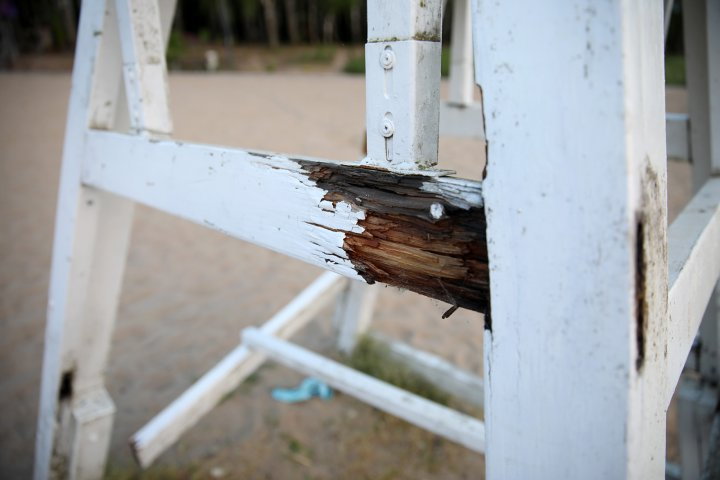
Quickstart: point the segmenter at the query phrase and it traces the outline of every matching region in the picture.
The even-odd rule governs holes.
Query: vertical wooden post
[[[83,3],[66,134],[58,202],[49,298],[36,448],[34,478],[40,480],[51,476],[83,479],[101,477],[104,471],[115,409],[104,385],[104,373],[109,352],[132,223],[133,203],[111,194],[83,186],[81,180],[84,132],[87,128],[123,129],[127,127],[128,109],[121,103],[125,96],[121,83],[122,63],[115,3],[98,1]],[[171,15],[164,19],[162,31],[167,37],[175,0],[163,0],[164,11]]]
[[[437,163],[439,127],[439,101],[442,0],[368,0],[368,42],[365,49],[366,63],[366,109],[368,162],[385,167],[408,170],[432,167]]]
[[[690,124],[690,148],[693,177],[693,191],[697,193],[711,175],[720,175],[720,30],[720,0],[688,0],[683,2],[684,39]],[[720,337],[720,285],[718,283],[705,311],[698,335],[698,351],[694,359],[698,361],[689,367],[696,371],[696,378],[681,378],[679,390],[679,445],[683,479],[699,478],[708,455],[710,424],[714,413],[718,390],[713,387],[720,377]]]
[[[444,136],[455,136],[484,140],[484,127],[483,114],[480,102],[474,102],[475,83],[474,79],[472,39],[472,29],[470,0],[453,0],[452,19],[452,29],[448,100],[440,104],[440,134]]]
[[[367,331],[370,325],[377,296],[379,291],[379,287],[365,284],[359,281],[349,281],[347,286],[339,296],[336,309],[334,322],[338,330],[338,349],[345,354],[351,353],[355,346],[358,338]]]
[[[720,28],[720,0],[689,0],[683,3],[688,98],[689,102],[691,157],[694,193],[699,191],[711,175],[720,175]],[[710,300],[700,328],[700,354],[698,372],[708,380],[714,382],[718,380],[720,367],[718,363],[719,347],[718,335],[720,318],[720,288],[716,287],[716,292]]]
[[[366,46],[366,99],[367,163],[384,167],[409,171],[428,168],[437,164],[439,135],[439,106],[442,0],[405,0],[389,2],[382,0],[368,0],[368,42]],[[368,329],[377,295],[377,288],[353,281],[338,298],[334,322],[338,330],[338,349],[346,354],[353,350],[358,337]]]
[[[473,92],[475,87],[473,65],[472,37],[470,0],[454,0],[453,7],[450,69],[449,78],[449,102],[455,104],[466,106],[473,102]]]
[[[601,3],[576,0],[552,5],[528,0],[507,1],[473,0],[476,77],[483,92],[489,162],[484,190],[488,228],[492,315],[485,332],[485,417],[487,429],[487,479],[541,478],[628,479],[663,478],[665,450],[665,336],[667,314],[666,171],[663,65],[663,3],[616,0]]]

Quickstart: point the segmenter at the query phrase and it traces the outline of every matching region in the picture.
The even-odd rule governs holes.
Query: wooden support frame
[[[411,171],[430,168],[437,164],[439,131],[439,104],[442,14],[442,0],[368,0],[368,42],[365,47],[366,69],[366,102],[367,154],[366,163],[403,171]]]
[[[338,298],[334,320],[334,324],[338,331],[338,351],[349,355],[355,347],[358,338],[369,329],[375,305],[379,291],[377,287],[369,286],[360,282],[350,282]]]
[[[142,467],[147,467],[185,432],[220,402],[223,397],[234,390],[266,361],[266,356],[259,352],[251,352],[247,347],[240,345],[197,381],[186,391],[133,435],[130,442],[135,456]],[[261,327],[260,331],[281,339],[289,338],[316,316],[332,300],[347,286],[349,280],[331,272],[326,272],[317,279]]]
[[[453,396],[475,406],[483,406],[483,380],[472,373],[458,367],[438,356],[413,347],[407,344],[390,338],[377,332],[369,332],[370,337],[375,341],[386,347],[393,358],[441,389],[449,393]]]
[[[706,309],[720,274],[720,177],[708,181],[668,229],[669,255],[669,314],[667,356],[667,372],[668,378],[665,402],[669,405],[692,346],[694,342]]]
[[[137,45],[131,32],[123,31],[117,18],[115,3],[98,1],[83,6],[69,109],[56,221],[39,413],[36,443],[34,478],[43,480],[51,475],[72,478],[98,478],[103,475],[115,408],[105,389],[103,375],[108,356],[132,220],[133,203],[106,192],[81,185],[82,156],[84,133],[88,128],[123,129],[134,124],[122,102],[125,92],[121,87],[120,43],[127,42],[131,44],[125,51]],[[160,12],[166,15],[174,11],[175,0],[162,0],[159,8],[157,2],[146,2],[144,6],[155,5],[155,34],[164,66],[164,44],[169,36],[170,18],[164,15],[161,27]],[[125,84],[128,90],[144,83],[135,79]],[[167,95],[165,89],[154,93],[158,100]]]
[[[426,135],[424,148],[418,142],[403,153],[399,162],[382,166],[416,174],[407,175],[263,153],[187,145],[162,141],[171,132],[164,53],[174,1],[120,0],[94,3],[92,8],[84,8],[70,116],[58,217],[58,239],[56,248],[41,407],[35,476],[47,478],[52,448],[61,464],[53,467],[56,475],[92,479],[102,472],[115,408],[102,385],[102,373],[108,352],[130,228],[133,200],[161,208],[181,198],[166,181],[163,155],[173,163],[187,151],[200,157],[222,157],[219,166],[244,164],[255,180],[259,170],[274,171],[266,180],[280,187],[278,194],[287,200],[291,191],[298,189],[299,207],[308,211],[295,216],[289,207],[284,216],[300,219],[299,257],[365,282],[384,281],[430,293],[455,305],[482,310],[487,308],[487,269],[475,258],[484,248],[480,183],[442,177],[445,172],[419,171],[415,165],[429,166],[437,150],[427,140],[437,135],[437,109],[424,110],[416,124],[415,96],[396,96],[393,105],[402,120],[397,140]],[[425,1],[408,27],[413,37],[393,45],[417,53],[437,49],[438,55],[423,56],[429,62],[417,70],[412,55],[402,55],[399,79],[420,93],[430,86],[428,101],[438,100],[432,83],[439,80],[439,1],[429,10]],[[176,205],[165,210],[280,251],[293,250],[298,244],[282,246],[282,235],[260,225],[258,238],[249,229],[234,231],[238,218],[220,218],[176,209]],[[79,285],[66,281],[68,248],[93,252],[95,256],[81,255],[70,264]],[[77,226],[73,223],[75,211],[65,200],[79,194],[85,198],[77,203],[97,209],[78,216]],[[98,312],[104,316],[101,328],[90,328],[74,318],[82,314],[90,318]],[[196,172],[189,160],[171,174],[171,182]],[[139,153],[150,162],[141,162],[147,170],[132,179]],[[237,194],[239,185],[225,183],[218,196]],[[71,391],[71,401],[57,406],[57,391]],[[58,353],[63,356],[62,381],[56,373]],[[56,416],[61,422],[58,443],[54,442]],[[114,129],[128,131],[132,135],[113,133],[113,116],[119,117]],[[83,438],[101,438],[97,445],[85,445]],[[206,174],[211,177],[218,164],[210,161]],[[137,444],[139,456],[145,455],[141,436]],[[72,351],[82,340],[91,348]],[[230,371],[237,355],[223,364]],[[411,2],[403,7],[418,7],[421,3]],[[147,450],[147,459],[159,451]],[[159,172],[157,183],[148,179]],[[102,223],[113,219],[112,229]],[[455,237],[456,218],[461,226]],[[60,336],[64,333],[69,340],[63,344]],[[64,312],[65,302],[74,311]],[[84,297],[93,299],[86,308]],[[295,225],[283,220],[278,225]],[[87,433],[78,427],[87,424]]]
[[[712,408],[707,405],[718,401],[718,389],[710,387],[717,384],[720,367],[720,337],[720,284],[716,284],[720,263],[717,250],[720,240],[717,236],[718,225],[714,225],[715,238],[706,239],[707,257],[693,251],[688,257],[686,269],[690,272],[681,271],[677,282],[690,298],[681,302],[678,309],[671,296],[671,307],[688,314],[687,323],[683,323],[673,332],[679,335],[683,349],[679,355],[669,357],[672,379],[677,379],[690,345],[695,344],[679,386],[679,445],[683,480],[692,480],[700,477],[705,459],[714,454],[707,452],[709,431],[698,423],[702,417],[707,421],[712,418]],[[720,173],[720,49],[720,33],[717,26],[720,21],[720,2],[716,0],[690,0],[683,3],[684,36],[690,131],[690,146],[693,187],[696,195],[688,208],[703,202],[711,203],[709,194],[717,189],[717,178],[709,178]],[[686,277],[694,274],[696,285],[683,285],[679,280],[684,272]],[[717,215],[716,205],[709,205],[709,212]],[[709,233],[697,240],[698,248]],[[706,230],[713,231],[712,219]]]
[[[472,30],[471,25],[471,0],[453,0],[453,6],[451,50],[449,81],[449,93],[447,101],[441,102],[440,109],[440,135],[474,138],[478,140],[485,140],[483,112],[481,102],[474,102],[474,93],[477,87],[474,79]]]
[[[100,131],[86,133],[84,183],[114,193],[293,257],[368,283],[380,282],[404,288],[472,310],[485,311],[488,304],[486,251],[481,183],[420,172],[406,174],[269,153],[164,141]],[[273,198],[273,202],[257,202],[258,198]]]
[[[480,452],[484,451],[484,426],[482,422],[376,379],[288,342],[280,340],[254,328],[247,328],[242,332],[243,343],[252,349],[262,352],[277,361],[291,368],[324,380],[332,386],[377,408],[439,435],[461,444],[470,449]]]
[[[664,360],[667,296],[665,219],[666,175],[662,5],[617,0],[603,3],[567,2],[552,5],[527,1],[503,2],[476,0],[473,8],[476,76],[482,89],[488,147],[488,173],[483,186],[488,225],[492,320],[485,333],[485,414],[487,441],[486,469],[488,479],[555,478],[661,478],[664,474],[665,437]],[[557,236],[558,231],[574,233],[570,237]],[[512,17],[512,23],[497,20]]]
[[[324,379],[365,401],[480,452],[488,446],[487,477],[562,476],[640,478],[663,475],[665,409],[720,268],[719,183],[706,177],[720,170],[720,146],[712,126],[719,122],[720,43],[713,29],[697,30],[705,36],[706,76],[690,75],[702,95],[691,97],[691,149],[697,187],[705,185],[665,238],[666,138],[681,158],[688,153],[684,118],[667,118],[674,132],[666,136],[662,96],[662,38],[665,25],[660,7],[619,0],[589,7],[579,0],[574,2],[575,20],[567,20],[568,5],[550,7],[523,0],[507,3],[473,0],[475,74],[484,90],[488,145],[490,173],[486,183],[457,179],[429,168],[437,162],[441,1],[435,0],[370,1],[367,55],[368,157],[361,166],[261,152],[186,144],[165,139],[171,134],[164,54],[174,0],[121,0],[84,5],[66,139],[53,260],[34,477],[96,478],[102,475],[114,410],[103,380],[135,200],[326,268],[354,281],[327,273],[260,330],[246,330],[244,344],[134,436],[133,447],[142,465],[148,464],[268,356]],[[282,340],[309,321],[318,306],[340,293],[341,343],[346,349],[367,326],[373,293],[363,282],[395,285],[486,314],[485,383],[465,376],[463,381],[484,390],[487,425],[367,377]],[[457,42],[452,99],[470,101],[460,82],[468,77],[468,0],[456,0],[462,42]],[[398,354],[422,359],[440,373],[452,367],[397,345]],[[564,38],[551,53],[535,42],[538,30],[544,38]],[[708,22],[720,19],[718,0],[706,0]],[[251,201],[263,196],[277,200],[267,205]],[[491,19],[515,17],[511,27]],[[670,246],[670,293],[666,275]],[[573,233],[558,239],[556,230]]]

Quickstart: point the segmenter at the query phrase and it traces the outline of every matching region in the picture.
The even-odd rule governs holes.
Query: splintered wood
[[[361,276],[369,283],[379,282],[403,288],[458,306],[486,313],[488,305],[488,265],[484,213],[481,203],[468,201],[468,192],[476,193],[479,201],[481,184],[442,177],[433,179],[420,175],[399,174],[375,169],[315,162],[301,161],[303,168],[309,172],[309,178],[328,192],[323,199],[333,203],[344,202],[364,212],[364,218],[357,222],[363,229],[362,233],[347,232],[343,248]]]
[[[247,241],[352,278],[370,283],[379,282],[407,289],[457,306],[488,313],[488,263],[481,182],[441,176],[436,172],[395,173],[387,170],[270,153],[149,139],[109,132],[88,132],[83,180],[85,184],[123,196]]]

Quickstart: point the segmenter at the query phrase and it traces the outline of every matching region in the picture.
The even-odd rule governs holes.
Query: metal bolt
[[[381,125],[381,134],[385,137],[387,138],[392,136],[393,135],[395,130],[393,122],[389,119],[388,118],[384,118]]]
[[[390,69],[393,67],[395,60],[395,56],[392,50],[386,48],[381,54],[380,58],[380,62],[384,69]]]

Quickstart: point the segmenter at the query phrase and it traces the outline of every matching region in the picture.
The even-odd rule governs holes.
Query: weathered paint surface
[[[665,450],[665,336],[667,328],[667,260],[665,256],[665,153],[663,62],[663,28],[661,4],[625,0],[548,2],[473,0],[476,79],[482,88],[488,151],[487,176],[483,184],[486,205],[493,322],[485,337],[485,416],[487,431],[486,477],[491,480],[539,478],[628,479],[663,478]]]
[[[399,286],[458,306],[485,312],[487,307],[487,258],[480,182],[421,174],[400,174],[381,170],[267,153],[154,140],[113,133],[96,131],[88,133],[85,157],[84,182],[274,250],[353,278]]]
[[[368,5],[368,41],[365,48],[366,82],[366,98],[367,164],[411,172],[415,170],[429,168],[437,164],[438,152],[440,79],[442,14],[442,0],[369,0]]]
[[[311,179],[328,192],[324,199],[334,204],[345,203],[365,213],[357,223],[363,228],[362,232],[349,232],[345,237],[343,248],[358,272],[369,283],[380,282],[404,288],[468,309],[486,312],[488,305],[488,276],[484,213],[480,199],[480,186],[464,182],[454,184],[448,179],[429,179],[421,175],[400,174],[374,169],[317,162],[302,161],[302,165]]]
[[[669,255],[669,314],[667,360],[668,380],[665,401],[669,405],[691,348],[695,339],[705,311],[720,273],[720,179],[716,178],[708,181],[668,229]]]

